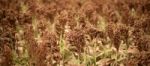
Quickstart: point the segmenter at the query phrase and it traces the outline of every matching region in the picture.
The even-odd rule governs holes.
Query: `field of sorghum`
[[[150,66],[150,0],[0,0],[0,66]]]

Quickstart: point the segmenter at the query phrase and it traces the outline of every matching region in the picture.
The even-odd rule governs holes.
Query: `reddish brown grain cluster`
[[[139,52],[139,56],[135,58],[126,58],[129,60],[125,60],[125,64],[128,66],[129,65],[137,65],[141,66],[144,65],[148,65],[149,61],[150,43],[150,1],[148,0],[121,0],[123,1],[117,0],[81,0],[83,1],[77,0],[20,0],[0,0],[0,66],[13,66],[13,64],[12,51],[16,51],[16,46],[18,46],[17,42],[19,42],[18,37],[15,37],[18,31],[17,26],[23,27],[24,31],[22,38],[24,39],[27,46],[27,50],[29,55],[29,62],[28,62],[30,66],[54,66],[61,63],[59,62],[62,60],[60,52],[59,41],[60,36],[64,35],[67,37],[63,38],[70,45],[69,50],[74,51],[79,53],[83,53],[85,51],[84,48],[87,44],[86,43],[86,35],[90,36],[91,40],[91,41],[96,38],[97,39],[102,39],[106,41],[110,39],[111,44],[113,44],[116,49],[119,50],[121,45],[119,44],[123,43],[127,45],[128,48],[132,45],[137,46],[136,48],[141,52]],[[103,17],[103,19],[106,24],[106,26],[105,31],[102,31],[100,27],[104,26],[98,24],[103,22],[100,17]]]
[[[83,49],[84,49],[85,44],[84,33],[80,30],[82,29],[75,29],[71,31],[66,34],[66,39],[69,43],[71,45],[70,50],[80,53],[84,51]]]

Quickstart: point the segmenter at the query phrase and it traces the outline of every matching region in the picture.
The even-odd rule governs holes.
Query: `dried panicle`
[[[83,12],[86,16],[86,18],[88,18],[90,23],[94,25],[96,25],[98,20],[98,15],[97,11],[96,11],[98,7],[96,6],[94,2],[90,1],[87,1],[82,5],[81,10],[81,14]]]
[[[45,58],[48,51],[46,47],[42,45],[38,46],[38,48],[36,50],[35,55],[36,53],[34,60],[33,60],[33,57],[32,59],[33,61],[35,61],[31,63],[34,64],[36,66],[46,66],[46,61],[45,63],[46,58]]]
[[[0,47],[2,50],[2,52],[0,54],[0,58],[1,60],[0,65],[3,66],[11,66],[12,64],[12,49],[8,46],[6,45],[8,44],[4,44],[2,48],[2,46]]]
[[[59,21],[55,22],[55,29],[58,35],[60,36],[60,34],[64,34],[64,30],[66,25],[70,26],[70,29],[72,29],[78,24],[75,22],[75,18],[73,18],[74,14],[75,13],[70,12],[70,13],[69,15],[65,9],[64,12],[63,10],[58,18],[58,20]],[[70,16],[70,14],[71,14],[71,15]]]
[[[36,56],[37,46],[38,48],[36,40],[34,38],[34,31],[32,26],[31,25],[27,25],[27,27],[25,29],[24,37],[27,43],[27,47],[30,58],[30,62],[29,60],[30,64],[31,65],[35,64],[35,59],[37,55]],[[33,62],[33,60],[34,60],[34,61]]]
[[[119,50],[121,41],[123,41],[124,43],[136,45],[138,49],[141,54],[141,57],[137,58],[126,58],[127,64],[126,66],[132,66],[137,65],[141,66],[145,65],[148,66],[149,60],[149,54],[150,48],[150,42],[148,36],[149,38],[150,32],[150,0],[95,0],[81,0],[83,1],[77,0],[33,0],[0,0],[0,66],[11,66],[12,64],[12,53],[16,48],[18,42],[17,33],[18,29],[18,25],[22,27],[24,31],[23,36],[20,36],[20,38],[24,38],[25,40],[30,58],[29,59],[29,65],[32,66],[54,66],[60,62],[61,61],[65,61],[65,59],[61,60],[60,50],[57,42],[60,37],[60,36],[65,34],[66,38],[66,40],[70,46],[69,49],[79,53],[83,52],[85,50],[83,50],[86,44],[85,40],[85,36],[89,36],[92,38],[89,40],[96,39],[108,40],[105,38],[109,37],[111,42],[117,50]],[[99,19],[99,16],[102,16],[108,24],[106,28],[106,32],[101,31],[97,28],[97,23]],[[33,15],[35,17],[38,23],[35,24],[37,24],[35,30],[33,28],[32,19]],[[47,30],[51,27],[51,25],[55,27],[55,32]],[[131,31],[131,33],[129,36],[129,31]],[[37,38],[37,33],[38,35],[38,40],[36,40]],[[55,62],[56,60],[56,63],[52,63]]]
[[[85,30],[85,33],[91,37],[91,39],[98,38],[106,38],[106,36],[104,32],[99,30],[96,28],[88,26]]]
[[[150,1],[148,0],[144,0],[144,1],[140,3],[140,6],[138,10],[144,13],[149,14],[150,14],[149,10],[150,10],[149,6],[150,8]]]
[[[138,59],[131,59],[127,60],[125,65],[128,66],[137,66],[139,61],[136,60]]]
[[[12,56],[12,50],[14,49],[15,45],[15,24],[16,18],[15,20],[16,15],[15,17],[13,16],[17,14],[16,13],[14,10],[8,9],[0,9],[0,33],[1,31],[0,36],[0,60],[1,58],[0,66],[11,66],[12,64],[12,59],[13,61]]]
[[[61,12],[57,17],[55,20],[57,20],[55,23],[55,29],[57,34],[59,35],[64,33],[64,30],[62,30],[66,27],[65,26],[69,19],[68,18],[68,12],[67,14],[66,10],[62,11]]]
[[[129,45],[128,43],[130,42],[128,42],[129,36],[129,27],[125,26],[127,25],[122,24],[118,24],[116,25],[117,27],[114,34],[115,34],[114,41],[116,42],[114,44],[118,45],[118,46],[118,50],[121,42],[122,39],[126,44],[128,48]],[[118,40],[118,44],[117,43]]]
[[[1,0],[0,3],[0,9],[12,9],[16,11],[19,11],[19,5],[20,1],[16,0],[13,1],[9,0]]]
[[[149,18],[144,20],[146,21],[142,23],[142,27],[144,32],[148,34],[150,34],[150,19]]]
[[[144,31],[140,29],[136,29],[136,28],[132,31],[132,35],[134,39],[139,39],[144,35]]]
[[[149,46],[150,42],[150,40],[149,42],[150,38],[146,37],[142,36],[144,37],[141,37],[135,41],[135,45],[137,45],[139,50],[142,51],[149,51],[150,45]]]
[[[31,24],[32,22],[32,18],[30,14],[26,13],[21,13],[16,17],[18,21],[17,21],[19,25]]]
[[[129,27],[124,25],[125,24],[121,24],[119,25],[117,30],[119,30],[120,34],[120,40],[121,40],[125,41],[123,42],[126,43],[127,46],[129,46],[129,42],[128,39],[130,38],[129,31]]]
[[[84,13],[85,13],[87,17],[90,17],[94,11],[96,11],[97,6],[91,1],[87,1],[82,5],[81,9],[83,12]]]
[[[0,14],[1,12],[0,19],[1,25],[6,26],[11,28],[15,28],[15,26],[16,16],[12,16],[15,15],[17,15],[16,12],[10,9],[7,10],[5,9],[1,10],[0,11],[1,11]]]
[[[150,53],[148,52],[141,52],[141,56],[137,59],[139,59],[139,61],[138,65],[147,65],[148,66],[150,62],[149,57],[150,59]]]
[[[110,22],[106,28],[106,31],[109,38],[112,39],[114,36],[114,31],[116,27],[115,24],[111,23]]]
[[[119,47],[121,42],[121,38],[120,35],[121,37],[120,32],[121,31],[117,30],[114,35],[113,42],[114,45],[117,50],[119,50]]]
[[[83,49],[85,45],[84,34],[81,29],[75,29],[71,31],[66,34],[66,39],[71,46],[70,49],[72,47],[76,47],[70,50],[72,50],[79,53],[83,52]]]
[[[149,47],[149,38],[148,37],[150,36],[146,35],[145,37],[145,34],[143,30],[141,29],[135,29],[132,33],[132,35],[135,45],[139,47],[137,48],[141,51],[144,51],[142,50],[146,51],[150,50],[148,49]]]
[[[107,29],[107,33],[109,37],[113,43],[116,49],[118,50],[122,39],[123,40],[124,40],[126,43],[129,36],[129,34],[128,27],[127,27],[122,24],[118,24],[110,23],[109,25],[108,23]]]
[[[1,26],[2,27],[2,33],[1,32],[0,39],[0,56],[2,63],[1,61],[0,66],[11,66],[12,64],[12,49],[14,49],[14,45],[15,43],[14,38],[15,40],[14,36],[13,31],[11,33],[11,30],[6,29],[11,27],[4,28],[6,27],[3,27],[5,25]],[[3,31],[7,31],[5,32],[3,32]]]
[[[121,35],[127,37],[125,36],[129,36],[128,35],[129,28],[128,27],[124,25],[121,25],[119,26],[120,28]]]
[[[45,19],[44,19],[39,20],[39,23],[37,24],[37,28],[40,32],[44,31],[48,28],[49,24],[48,23],[47,24]],[[44,21],[45,21],[46,22],[44,22]]]
[[[48,62],[55,61],[57,62],[54,64],[59,64],[61,58],[60,51],[58,43],[57,44],[58,39],[55,33],[50,32],[46,31],[44,33],[43,31],[42,37],[43,43],[38,47],[43,46],[46,50],[47,50],[46,55],[45,57],[50,55],[52,57],[45,59],[48,60],[50,61]],[[44,47],[44,46],[45,46],[46,47]]]
[[[82,28],[86,26],[86,18],[85,17],[81,15],[80,19],[79,17],[79,22]]]
[[[39,5],[36,9],[36,12],[34,12],[38,14],[36,15],[42,18],[50,19],[51,21],[52,22],[53,22],[55,14],[56,14],[56,7],[57,7],[55,2],[51,2],[48,4],[44,3],[40,3],[40,7]],[[39,4],[39,3],[38,2],[38,4]],[[45,7],[46,6],[48,7]]]

